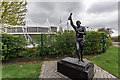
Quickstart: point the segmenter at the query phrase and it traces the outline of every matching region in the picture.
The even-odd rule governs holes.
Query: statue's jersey
[[[76,38],[84,38],[84,36],[85,35],[81,34],[82,31],[83,33],[85,28],[83,27],[76,27]]]

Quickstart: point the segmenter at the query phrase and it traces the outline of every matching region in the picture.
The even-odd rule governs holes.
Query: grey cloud
[[[67,11],[68,12],[81,11],[82,11],[83,7],[82,9],[82,3],[78,2],[65,2],[63,3],[58,3],[58,6],[62,8],[60,9]]]
[[[32,3],[29,3],[35,6],[32,11],[27,14],[30,15],[31,18],[33,22],[40,24],[42,24],[46,23],[46,19],[48,18],[51,24],[58,24],[58,23],[60,19],[60,16],[62,20],[63,18],[63,21],[66,21],[68,17],[70,12],[76,13],[78,11],[82,11],[82,3],[78,2],[80,3],[74,2],[36,2]],[[30,7],[32,6],[28,6]],[[30,9],[32,8],[28,8]]]
[[[83,19],[80,17],[77,16],[80,15],[82,16],[82,11],[84,13],[86,13],[83,8],[85,7],[82,2],[32,2],[28,4],[28,11],[27,16],[29,16],[33,22],[34,23],[36,23],[41,26],[41,25],[45,25],[45,26],[47,25],[46,22],[48,18],[49,20],[50,25],[54,25],[58,26],[58,25],[60,21],[60,16],[62,21],[64,23],[66,23],[70,12],[73,12],[73,18],[75,22],[75,19],[80,19],[84,20],[84,16]],[[110,11],[111,12],[117,10],[117,3],[113,2],[98,2],[100,3],[95,3],[88,9],[87,14],[85,17],[90,16],[89,13],[93,13],[95,15],[99,15],[97,14],[101,15],[105,12],[107,12],[109,16]],[[105,19],[100,19],[99,21],[95,21],[94,18],[89,20],[89,24],[85,24],[88,26],[93,27],[94,30],[96,30],[101,27],[109,27],[116,31],[118,30],[117,25],[118,27],[117,23],[117,19],[115,19],[117,17],[112,17],[113,19],[109,18],[109,17],[108,15],[107,19],[103,20]],[[69,24],[69,28],[72,29],[74,29],[70,26]],[[101,16],[102,18],[105,16]],[[79,14],[80,12],[81,14]],[[112,16],[114,16],[113,14]],[[85,21],[84,23],[86,23]]]
[[[112,22],[104,23],[106,22],[102,23],[93,23],[89,24],[89,27],[91,27],[95,30],[97,30],[99,28],[110,28],[115,31],[118,31],[118,22],[114,21]]]
[[[35,6],[39,11],[44,11],[42,10],[48,11],[56,9],[55,8],[55,4],[54,6],[52,2],[32,2],[29,4],[34,4]]]
[[[96,2],[98,3],[94,3],[87,11],[89,13],[97,13],[110,12],[118,9],[118,3],[116,2]]]

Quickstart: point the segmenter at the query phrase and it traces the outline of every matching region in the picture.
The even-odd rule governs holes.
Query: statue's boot
[[[81,61],[84,62],[83,58],[83,54],[81,54]]]
[[[85,62],[83,61],[85,60],[81,59],[82,62]]]
[[[80,58],[78,61],[79,64],[80,60]]]
[[[77,54],[79,61],[78,59],[78,64],[80,61],[80,56],[78,51],[77,49]]]

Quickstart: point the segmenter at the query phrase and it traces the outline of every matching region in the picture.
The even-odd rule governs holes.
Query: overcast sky
[[[61,20],[63,22],[61,23],[66,25],[68,17],[71,12],[73,13],[73,18],[75,24],[76,20],[79,20],[83,23],[80,25],[84,26],[88,26],[91,27],[95,30],[97,30],[99,28],[104,28],[102,27],[109,28],[113,28],[111,29],[115,32],[111,35],[113,36],[117,36],[118,32],[118,2],[97,2],[92,1],[90,2],[29,2],[27,6],[28,12],[27,14],[28,22],[27,24],[31,25],[35,24],[34,25],[44,26],[48,26],[47,19],[48,19],[50,25],[58,26],[60,22],[60,18]],[[69,24],[69,28],[72,29],[72,26],[71,28]]]

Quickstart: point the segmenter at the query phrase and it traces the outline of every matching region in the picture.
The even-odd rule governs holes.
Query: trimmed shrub
[[[103,32],[97,32],[91,31],[93,32],[87,32],[87,34],[85,38],[86,42],[85,40],[85,49],[84,47],[85,51],[84,49],[85,54],[96,54],[104,52],[102,53],[104,53],[111,43],[111,40],[107,33]]]
[[[21,58],[34,58],[38,56],[37,52],[36,54],[36,49],[32,48],[26,48],[22,50],[21,50],[20,54],[19,52],[17,59],[18,57]]]
[[[57,49],[57,52],[55,53],[60,54],[74,54],[76,50],[75,49],[76,45],[75,40],[76,39],[75,36],[75,32],[73,31],[65,31],[64,33],[62,32],[58,32],[56,36],[56,41],[54,43],[54,47],[56,51]]]
[[[66,31],[64,32],[59,32],[55,34],[57,35],[52,35],[46,36],[48,35],[43,35],[43,54],[46,55],[52,55],[67,54],[75,54],[76,52],[76,41],[75,32],[73,31]],[[111,40],[108,34],[104,32],[96,32],[94,31],[90,32],[88,31],[86,36],[85,37],[85,41],[86,39],[85,44],[84,53],[87,54],[96,54],[105,52],[107,48],[108,48],[111,43]],[[38,53],[42,53],[40,52],[41,50],[41,44],[39,44],[37,48],[38,51],[39,49]],[[39,42],[40,40],[42,38],[39,38]]]
[[[115,42],[120,42],[120,35],[118,36],[112,37],[112,41]]]
[[[2,47],[2,60],[10,60],[16,58],[31,58],[39,56],[41,56],[41,36],[39,35],[36,36],[36,43],[38,44],[37,48],[34,47],[33,49],[25,48],[26,45],[27,47],[28,42],[26,42],[22,36],[16,36],[9,34],[2,34],[2,43],[1,41]],[[57,32],[56,34],[52,34],[46,35],[48,34],[43,34],[43,55],[54,55],[71,54],[76,54],[76,35],[75,31],[66,31],[64,32]],[[85,41],[86,39],[85,44],[84,53],[87,54],[95,54],[104,53],[112,42],[111,43],[111,39],[110,37],[107,33],[103,32],[97,32],[91,31],[93,32],[87,32],[87,35],[85,37]],[[37,37],[38,36],[40,37]],[[33,42],[32,43],[33,45]]]
[[[27,43],[23,38],[22,36],[16,36],[9,34],[2,33],[1,36],[2,34],[2,39],[1,43],[2,47],[1,52],[2,50],[2,60],[8,60],[13,59],[19,56],[19,53],[22,52],[20,51],[24,49],[27,44]]]

